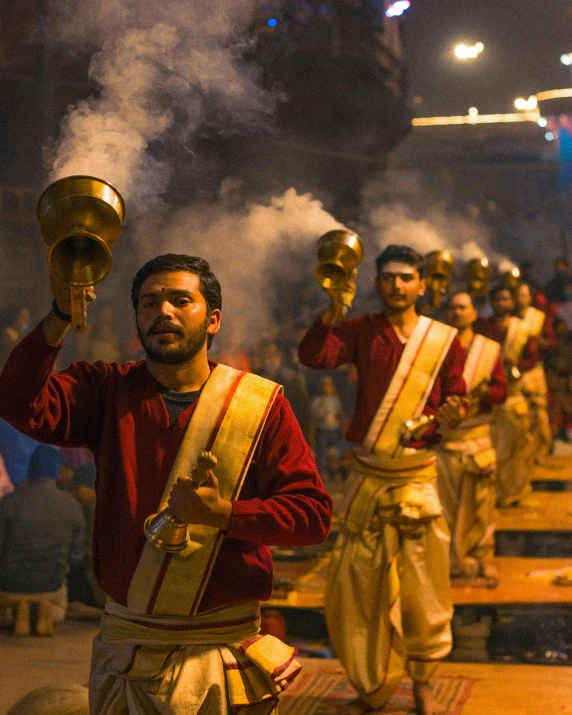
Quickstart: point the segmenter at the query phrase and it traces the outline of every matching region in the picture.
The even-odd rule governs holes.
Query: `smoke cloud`
[[[255,0],[160,0],[102,0],[80,4],[75,0],[57,0],[52,8],[51,23],[53,37],[72,51],[88,48],[93,54],[90,65],[90,77],[99,93],[73,107],[62,122],[60,135],[49,153],[52,180],[75,174],[95,175],[113,183],[132,207],[145,207],[167,188],[170,174],[168,152],[191,151],[193,138],[200,132],[232,133],[238,131],[252,131],[271,126],[278,95],[260,88],[258,68],[242,59],[248,40],[245,31],[251,21]],[[163,144],[163,151],[153,153],[153,144]]]
[[[231,208],[227,203],[233,197],[223,197],[217,204],[199,205],[170,213],[162,209],[143,222],[139,222],[134,244],[138,247],[140,264],[156,255],[159,239],[162,253],[172,252],[198,255],[209,261],[223,288],[223,328],[218,345],[235,342],[235,335],[241,335],[245,344],[257,341],[273,327],[273,310],[279,308],[280,298],[276,288],[276,281],[294,283],[301,280],[311,281],[318,236],[330,230],[343,227],[324,208],[322,203],[308,194],[299,194],[291,187],[282,196],[274,197],[266,204],[253,204],[244,208]],[[300,267],[300,257],[308,256],[308,260]]]

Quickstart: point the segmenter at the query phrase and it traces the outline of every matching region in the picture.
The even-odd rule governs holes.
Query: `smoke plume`
[[[179,210],[174,213],[161,209],[144,222],[139,222],[134,244],[138,247],[140,263],[154,256],[157,251],[157,236],[161,241],[161,252],[184,253],[201,256],[209,261],[223,288],[223,329],[220,342],[235,342],[234,335],[241,335],[245,344],[259,340],[273,326],[273,311],[279,308],[280,298],[277,283],[294,284],[301,279],[305,282],[312,281],[312,270],[315,260],[316,243],[319,236],[330,230],[343,227],[310,194],[300,195],[292,187],[281,196],[275,197],[265,204],[260,203],[241,208],[229,207],[225,198],[214,204],[205,204]]]
[[[93,54],[90,64],[90,78],[98,89],[98,93],[72,107],[62,122],[60,135],[51,152],[51,180],[75,174],[94,175],[108,180],[117,187],[131,207],[145,207],[167,187],[170,174],[168,152],[191,152],[193,138],[200,132],[231,133],[237,131],[252,131],[270,126],[277,95],[260,88],[258,68],[242,59],[249,42],[245,31],[252,19],[254,0],[110,0],[82,3],[75,0],[56,0],[50,20],[54,38],[74,52],[87,47]],[[153,152],[153,145],[162,144],[163,151]]]

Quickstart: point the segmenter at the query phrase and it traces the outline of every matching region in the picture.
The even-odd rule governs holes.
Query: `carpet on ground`
[[[301,673],[280,699],[279,715],[334,715],[344,706],[356,698],[357,694],[343,672],[337,673]],[[449,677],[436,677],[431,682],[434,698],[447,715],[460,715],[472,689],[474,681],[469,679]],[[411,681],[404,679],[388,703],[380,710],[372,711],[371,715],[375,713],[386,715],[408,715],[415,712]]]

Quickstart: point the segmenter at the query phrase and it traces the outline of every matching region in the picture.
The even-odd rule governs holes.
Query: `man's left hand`
[[[440,423],[452,428],[457,427],[462,421],[466,415],[466,405],[462,398],[458,396],[449,396],[443,404],[438,409],[436,413],[436,420]]]
[[[168,503],[168,508],[177,520],[182,522],[206,525],[221,529],[227,529],[230,524],[232,512],[232,502],[222,498],[219,489],[218,480],[213,471],[209,470],[206,480],[199,485],[189,477],[180,477],[173,486]]]

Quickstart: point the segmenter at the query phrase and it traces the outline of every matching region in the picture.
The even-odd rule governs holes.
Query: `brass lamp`
[[[122,197],[114,187],[104,180],[88,176],[71,176],[60,179],[48,186],[38,200],[37,214],[43,239],[49,247],[47,260],[49,273],[70,286],[72,302],[72,329],[78,333],[86,329],[86,288],[100,282],[108,275],[112,265],[111,249],[119,239],[125,217],[125,206]]]
[[[475,258],[469,261],[466,266],[466,275],[469,293],[473,296],[478,297],[483,297],[488,294],[491,272],[491,267],[489,261],[485,256],[480,258]]]
[[[431,290],[432,305],[436,308],[440,306],[442,297],[446,294],[450,282],[454,261],[451,252],[447,250],[429,252],[425,258],[426,282],[427,288]]]
[[[338,290],[342,291],[341,299],[344,304],[350,307],[355,290],[342,290],[350,283],[355,283],[355,275],[357,267],[364,257],[364,250],[363,245],[358,235],[348,230],[332,230],[321,236],[318,242],[318,265],[313,272],[318,283],[327,290]]]
[[[508,271],[504,272],[501,277],[501,282],[504,287],[514,290],[519,286],[521,281],[521,277],[520,270],[515,266]]]
[[[145,535],[149,542],[158,548],[169,553],[176,553],[185,549],[190,542],[187,523],[177,520],[167,507],[156,514],[150,515],[146,520],[144,526]],[[191,479],[195,484],[200,485],[207,479],[209,470],[215,467],[217,463],[217,459],[211,452],[203,451],[197,461],[197,466],[191,471]]]

